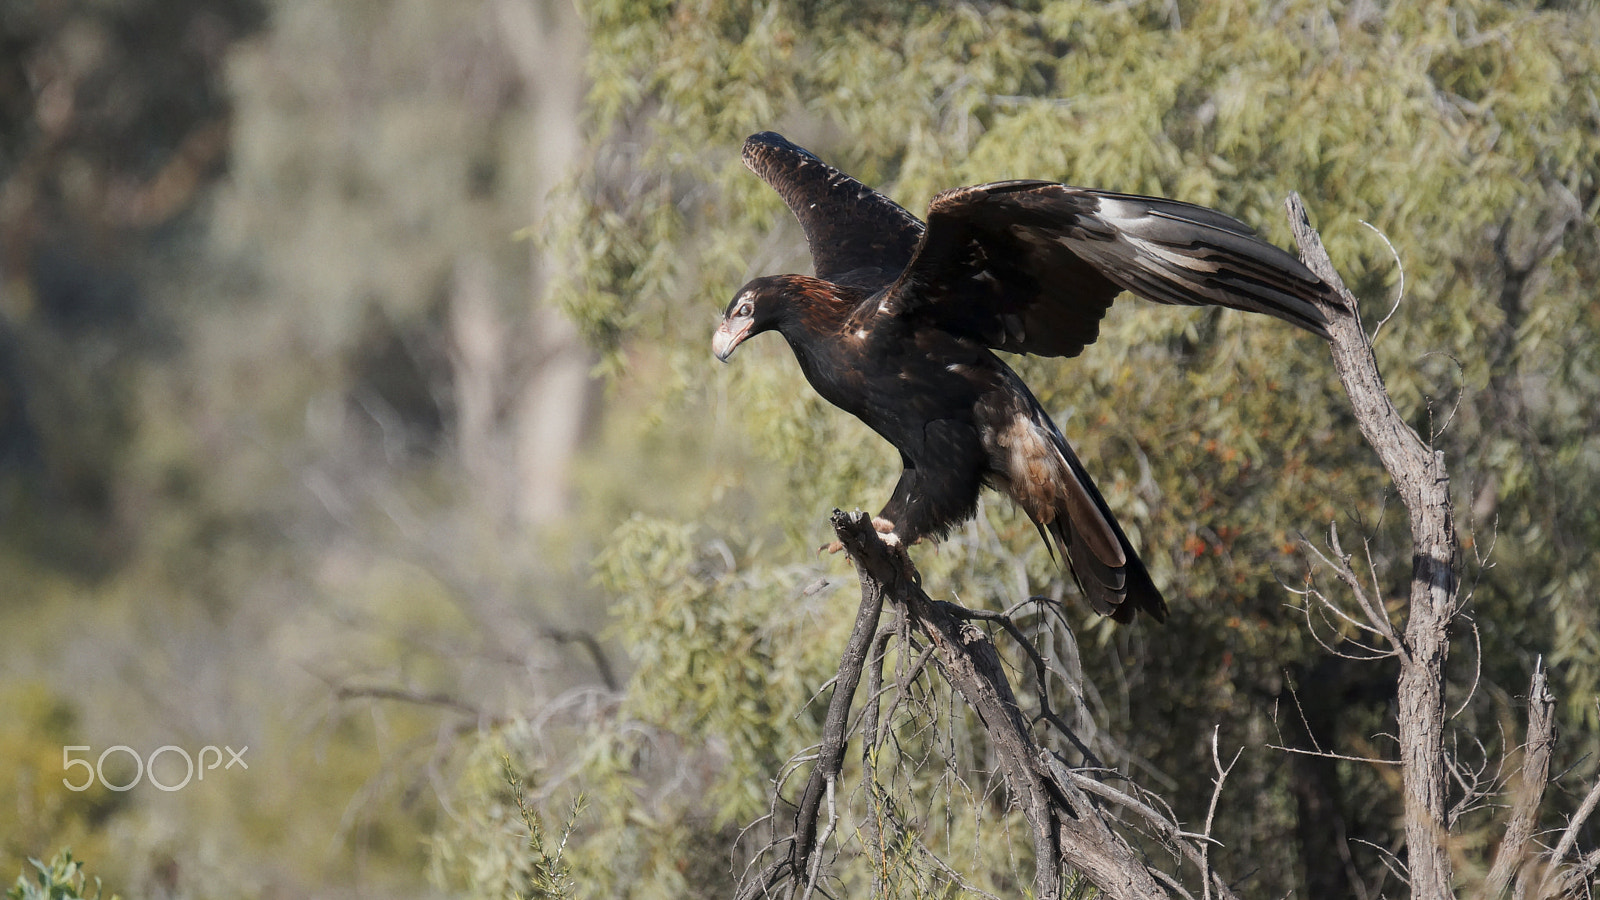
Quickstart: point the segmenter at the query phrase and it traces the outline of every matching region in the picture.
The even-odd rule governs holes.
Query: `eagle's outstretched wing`
[[[807,238],[817,277],[832,281],[846,280],[865,286],[881,287],[894,281],[910,261],[922,238],[923,225],[916,217],[891,200],[836,169],[774,132],[763,132],[750,136],[743,147],[744,164],[776,190],[798,219]]]
[[[1217,305],[1275,316],[1326,338],[1326,320],[1319,301],[1330,290],[1294,256],[1256,236],[1248,226],[1217,211],[1177,201],[1079,188],[1043,181],[1010,181],[946,190],[930,204],[927,230],[913,260],[879,305],[883,314],[912,316],[1001,350],[1050,356],[1074,356],[1096,338],[1100,320],[1121,290],[1168,304]]]

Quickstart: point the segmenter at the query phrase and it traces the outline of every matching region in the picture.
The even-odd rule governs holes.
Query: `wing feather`
[[[1040,181],[1009,181],[956,189],[939,194],[930,205],[927,230],[914,258],[880,303],[885,314],[918,317],[1001,350],[1055,356],[1074,356],[1097,337],[1098,324],[1117,295],[1124,289],[1155,302],[1180,305],[1217,305],[1272,315],[1326,338],[1326,320],[1321,304],[1329,289],[1294,256],[1256,236],[1248,226],[1217,211],[1177,201],[1086,189]]]
[[[817,277],[831,281],[849,281],[875,290],[892,282],[909,263],[922,238],[924,223],[894,202],[773,132],[761,132],[747,138],[743,151],[744,164],[776,190],[799,221],[808,241]]]

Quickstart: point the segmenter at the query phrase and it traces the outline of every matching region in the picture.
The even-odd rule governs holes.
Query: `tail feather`
[[[1093,609],[1120,622],[1130,622],[1140,610],[1163,622],[1167,612],[1166,604],[1118,521],[1062,434],[1015,374],[1003,368],[1010,390],[994,390],[977,403],[978,430],[983,440],[988,483],[1006,493],[1033,522],[1052,551],[1059,554]]]
[[[1097,488],[1068,445],[1063,440],[1060,445],[1072,476],[1064,487],[1098,509],[1099,516],[1088,519],[1070,514],[1070,503],[1061,504],[1054,519],[1045,525],[1080,589],[1095,611],[1120,623],[1129,623],[1142,610],[1160,623],[1166,620],[1168,608],[1164,598]],[[1109,534],[1097,536],[1102,540],[1109,538],[1121,546],[1123,565],[1111,565],[1095,552],[1090,532],[1098,529],[1102,523],[1109,527]]]

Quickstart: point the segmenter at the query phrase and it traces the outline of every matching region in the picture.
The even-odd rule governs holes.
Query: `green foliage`
[[[631,652],[633,670],[623,692],[585,699],[601,710],[584,714],[576,702],[551,708],[536,721],[513,721],[473,749],[455,798],[468,813],[441,835],[434,848],[436,875],[444,886],[466,885],[472,896],[495,896],[519,859],[504,826],[513,804],[481,787],[505,784],[495,748],[507,748],[518,770],[537,773],[538,789],[527,796],[537,816],[548,822],[581,795],[589,810],[572,828],[563,859],[577,895],[652,898],[727,895],[751,859],[764,859],[773,824],[782,832],[788,814],[780,804],[775,823],[765,823],[774,775],[792,795],[804,778],[826,704],[826,690],[816,690],[832,672],[852,617],[853,589],[834,590],[836,579],[819,580],[819,566],[775,566],[694,526],[640,516],[623,523],[596,561],[596,578],[616,599],[614,637]],[[925,670],[914,676],[896,644],[885,667],[908,691],[891,711],[894,739],[871,753],[872,786],[850,787],[840,799],[838,833],[848,837],[829,872],[848,894],[873,889],[891,897],[950,897],[975,888],[1002,893],[1024,883],[1030,861],[1012,841],[1018,814],[986,801],[965,775],[981,764],[985,748],[970,741],[971,727],[944,683]],[[977,871],[960,875],[945,861],[953,857],[989,861]],[[867,761],[851,753],[845,784],[860,785]]]
[[[528,830],[527,853],[528,862],[527,887],[514,892],[515,898],[548,898],[552,900],[564,900],[572,895],[574,884],[563,858],[567,841],[571,834],[574,823],[583,812],[583,799],[581,795],[574,800],[568,821],[557,845],[552,849],[547,846],[544,827],[536,812],[531,808],[524,793],[522,780],[507,755],[502,759],[506,779],[519,818]]]
[[[825,615],[827,593],[805,588],[816,577],[803,569],[763,566],[722,542],[697,538],[697,527],[638,517],[622,524],[595,562],[597,582],[616,597],[613,610],[617,640],[629,650],[634,669],[616,713],[618,723],[591,735],[583,789],[592,799],[600,825],[573,862],[586,873],[581,880],[601,893],[632,891],[634,896],[676,896],[696,882],[693,873],[707,867],[723,882],[731,837],[765,810],[768,800],[765,780],[751,780],[749,772],[776,773],[794,748],[808,744],[820,724],[821,707],[806,703],[828,670],[831,645],[842,638],[849,621]],[[682,783],[667,791],[657,779],[675,770]]]
[[[500,755],[500,780],[496,783],[474,783],[471,778],[482,771],[474,764],[465,768],[470,777],[458,799],[471,803],[471,825],[456,830],[448,840],[434,841],[433,875],[440,883],[463,886],[468,897],[521,900],[564,900],[576,896],[577,886],[565,857],[566,846],[585,808],[582,795],[572,801],[562,833],[552,848],[544,821],[527,796],[523,776],[508,754]]]
[[[31,858],[27,861],[36,870],[31,881],[26,872],[18,877],[16,884],[5,893],[8,900],[101,900],[103,895],[100,877],[94,877],[92,891],[88,889],[88,877],[82,861],[74,859],[70,848],[57,853],[48,864]],[[118,895],[112,894],[109,900],[118,900]]]

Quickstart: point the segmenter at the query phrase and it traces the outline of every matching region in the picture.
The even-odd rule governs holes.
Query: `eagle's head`
[[[796,281],[814,281],[802,276],[777,275],[757,278],[740,289],[726,308],[722,320],[713,337],[712,349],[718,359],[726,362],[738,346],[749,338],[766,331],[776,329],[789,313],[796,298]]]

